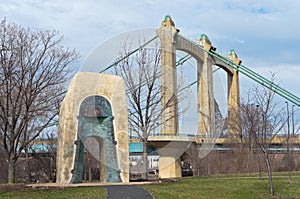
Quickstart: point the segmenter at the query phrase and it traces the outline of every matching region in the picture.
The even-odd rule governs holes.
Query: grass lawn
[[[198,177],[184,178],[178,182],[174,182],[170,183],[153,185],[144,185],[143,187],[150,192],[157,199],[183,199],[197,199],[202,198],[219,199],[223,198],[224,199],[237,199],[252,198],[250,199],[259,198],[271,198],[269,195],[269,188],[268,179],[265,175],[263,179],[252,176],[245,176],[235,175],[233,176],[222,176],[202,177]],[[284,176],[274,176],[273,182],[275,193],[275,198],[289,198],[293,199],[300,198],[300,175],[298,174],[292,177],[292,183],[288,183],[288,178]]]
[[[106,199],[106,192],[105,188],[101,187],[82,187],[62,188],[58,188],[40,189],[42,188],[36,189],[31,189],[24,187],[24,189],[21,187],[9,189],[2,189],[1,186],[3,187],[5,185],[0,185],[0,194],[0,198],[15,199],[70,199],[102,199]]]
[[[146,184],[142,186],[153,195],[155,199],[199,199],[203,198],[218,199],[245,199],[249,198],[253,199],[258,198],[271,198],[269,195],[269,188],[268,179],[265,174],[262,180],[257,177],[258,175],[251,174],[249,175],[215,175],[207,177],[194,177],[178,179],[176,182],[167,182],[155,184]],[[12,186],[4,185],[0,185],[0,198],[34,198],[60,199],[67,198],[75,199],[80,198],[88,199],[91,198],[106,198],[106,191],[104,187],[83,187],[61,188],[31,188],[17,184]],[[300,173],[294,173],[292,177],[292,183],[289,183],[286,173],[274,173],[273,183],[276,196],[273,198],[294,199],[300,199]]]

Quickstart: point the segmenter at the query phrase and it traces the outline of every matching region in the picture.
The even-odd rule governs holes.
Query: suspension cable
[[[242,74],[274,92],[282,97],[287,100],[298,106],[300,106],[300,98],[295,95],[284,89],[278,85],[262,76],[245,66],[241,64],[239,65],[235,63],[230,59],[227,58],[220,55],[214,51],[208,51],[202,46],[184,36],[180,34],[178,35],[181,37],[187,40],[192,43],[203,51],[206,52],[213,57],[217,59],[235,70],[240,71]]]
[[[129,52],[126,56],[122,57],[110,65],[108,66],[104,69],[99,72],[99,73],[103,73],[105,71],[109,69],[115,65],[116,65],[125,59],[133,54],[147,45],[153,41],[157,38],[158,38],[158,35],[155,36],[151,39],[146,42],[142,45],[135,49]]]

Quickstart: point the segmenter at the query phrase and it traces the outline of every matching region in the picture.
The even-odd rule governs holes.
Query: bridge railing
[[[246,143],[250,140],[246,137],[242,136],[239,134],[230,135],[230,136],[229,138],[228,135],[216,136],[218,135],[207,135],[187,134],[180,134],[176,135],[159,133],[151,136],[156,137],[163,136],[168,137],[166,136],[174,137],[187,137],[194,138],[194,140],[198,143],[200,143],[204,141],[206,142],[208,141],[214,143],[234,143],[235,141],[236,140],[238,144],[239,143],[243,142]],[[276,135],[278,136],[268,138],[264,141],[267,143],[273,144],[282,145],[286,144],[286,136],[280,136]],[[296,135],[291,137],[290,138],[290,144],[300,144],[300,135]],[[237,138],[238,139],[231,139],[230,137]]]

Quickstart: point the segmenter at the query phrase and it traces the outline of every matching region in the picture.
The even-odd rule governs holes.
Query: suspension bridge
[[[162,120],[159,133],[148,137],[147,143],[155,148],[160,155],[159,164],[159,172],[160,178],[181,177],[181,164],[180,157],[191,143],[195,143],[199,145],[212,144],[237,143],[241,136],[240,102],[240,90],[239,75],[241,74],[261,85],[269,89],[294,105],[300,106],[300,98],[259,74],[244,66],[234,50],[231,50],[226,57],[217,53],[216,49],[206,35],[202,34],[198,40],[194,41],[181,34],[175,25],[170,16],[166,16],[161,23],[161,27],[157,31],[157,35],[150,39],[140,46],[134,49],[99,72],[104,73],[111,68],[135,53],[157,39],[159,39],[161,47],[161,98],[161,107],[166,107],[163,111],[161,116]],[[182,65],[191,58],[195,58],[197,65],[197,80],[189,84],[185,89],[193,85],[197,85],[197,125],[197,134],[189,135],[181,135],[178,126],[178,103],[177,94],[182,91],[177,89],[177,67]],[[219,138],[216,134],[216,128],[220,123],[221,116],[219,108],[214,98],[213,81],[213,65],[226,72],[227,76],[228,94],[227,98],[228,102],[227,124],[228,134],[228,138]],[[176,51],[182,51],[188,54],[176,61]],[[277,138],[273,140],[273,144],[284,142],[283,138]],[[290,142],[300,143],[299,137]],[[66,94],[66,90],[59,95]],[[54,121],[51,125],[58,125]]]

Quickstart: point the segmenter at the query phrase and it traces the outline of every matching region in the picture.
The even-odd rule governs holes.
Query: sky
[[[300,16],[300,1],[288,0],[209,0],[192,0],[186,1],[174,0],[170,1],[164,0],[142,0],[138,1],[118,0],[87,0],[83,1],[75,0],[0,0],[0,19],[5,18],[10,21],[26,27],[58,30],[64,37],[64,44],[69,47],[77,49],[81,56],[78,65],[82,64],[92,50],[102,43],[119,34],[128,31],[145,28],[158,28],[165,15],[170,15],[181,33],[195,39],[203,33],[207,35],[220,54],[225,55],[233,48],[245,66],[266,77],[270,77],[270,72],[277,72],[276,81],[281,86],[296,95],[300,97],[300,61],[299,57],[300,47],[300,27],[298,23]],[[242,96],[253,82],[242,76],[241,81]]]

